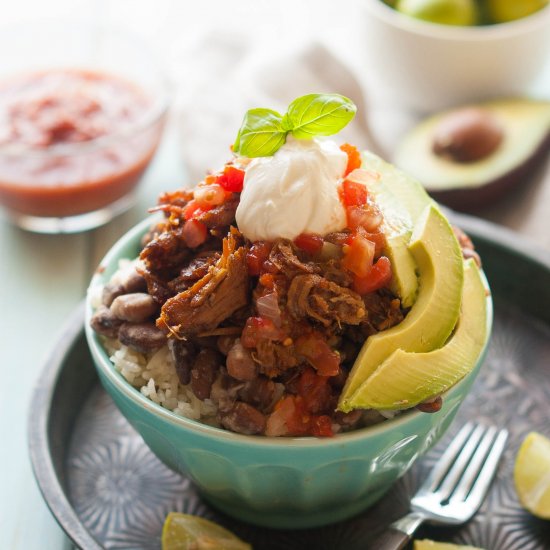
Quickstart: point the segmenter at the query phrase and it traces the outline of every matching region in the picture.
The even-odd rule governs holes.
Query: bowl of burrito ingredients
[[[193,187],[174,189],[161,195],[150,217],[121,238],[102,261],[89,287],[87,303],[87,336],[100,378],[115,402],[157,456],[195,482],[207,500],[228,514],[263,526],[291,528],[322,525],[349,517],[376,501],[444,433],[479,370],[490,333],[492,311],[488,287],[471,239],[450,223],[420,184],[373,154],[332,138],[354,117],[356,109],[351,100],[337,94],[312,94],[295,99],[284,114],[265,108],[247,111],[226,164]]]

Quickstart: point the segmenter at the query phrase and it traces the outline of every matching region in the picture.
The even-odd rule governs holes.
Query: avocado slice
[[[488,308],[487,291],[479,270],[472,259],[465,261],[464,282],[461,311],[457,326],[449,341],[441,348],[425,353],[416,353],[406,352],[401,349],[394,351],[358,389],[350,399],[350,406],[354,408],[386,409],[395,410],[413,407],[446,391],[472,370],[480,356],[488,335]]]
[[[428,205],[419,219],[412,234],[409,248],[418,266],[420,277],[420,285],[417,299],[407,316],[400,324],[368,338],[362,348],[349,375],[339,401],[338,409],[347,412],[353,409],[352,398],[358,389],[395,350],[400,349],[410,352],[427,352],[441,347],[446,341],[456,324],[459,315],[464,273],[462,256],[459,245],[448,221],[435,205]]]
[[[424,120],[408,134],[397,148],[394,160],[398,167],[420,180],[430,194],[439,201],[459,210],[474,211],[494,201],[511,188],[525,182],[525,178],[534,167],[547,156],[550,146],[550,101],[539,101],[527,99],[510,99],[493,101],[444,112]],[[485,156],[474,161],[460,162],[434,152],[434,138],[444,121],[458,112],[471,112],[473,108],[493,118],[502,131],[502,139],[494,149]],[[486,121],[476,125],[474,120],[469,128],[463,128],[458,138],[467,142],[480,137],[479,133],[488,130]]]
[[[392,292],[400,297],[402,305],[407,308],[411,307],[416,299],[418,288],[417,266],[408,248],[413,228],[426,206],[433,204],[433,200],[426,193],[420,183],[410,178],[390,164],[370,152],[362,152],[362,168],[378,173],[379,177],[371,179],[367,185],[369,191],[382,211],[384,219],[382,226],[386,239],[384,254],[389,258],[392,265],[393,273],[391,288]]]

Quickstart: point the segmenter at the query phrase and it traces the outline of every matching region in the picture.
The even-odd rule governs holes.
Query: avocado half
[[[394,160],[398,167],[421,182],[432,197],[453,208],[464,211],[476,211],[497,199],[514,187],[526,182],[526,176],[547,156],[550,149],[550,101],[539,101],[527,99],[510,99],[487,102],[461,109],[476,109],[487,114],[501,128],[502,138],[484,158],[457,161],[434,151],[434,143],[438,130],[448,117],[455,116],[459,109],[448,111],[433,116],[423,121],[406,136],[398,147]]]

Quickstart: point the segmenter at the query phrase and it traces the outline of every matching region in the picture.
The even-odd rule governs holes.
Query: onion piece
[[[259,316],[271,320],[276,327],[280,328],[282,323],[281,312],[278,302],[278,297],[275,291],[264,295],[256,300],[256,305]]]

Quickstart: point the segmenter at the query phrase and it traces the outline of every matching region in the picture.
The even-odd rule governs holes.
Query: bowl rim
[[[54,156],[72,157],[111,147],[145,131],[163,120],[168,112],[173,93],[172,87],[165,67],[151,44],[145,38],[125,27],[111,24],[100,24],[77,19],[30,19],[10,26],[4,25],[0,26],[0,38],[31,29],[35,26],[43,31],[46,27],[50,33],[65,32],[76,27],[98,35],[100,37],[115,35],[119,39],[131,45],[149,57],[156,73],[154,79],[159,89],[154,93],[147,92],[137,80],[120,74],[116,71],[96,67],[93,63],[55,64],[39,69],[32,68],[28,69],[23,68],[0,76],[0,87],[17,78],[47,73],[55,71],[91,72],[128,83],[144,93],[145,97],[150,100],[143,113],[133,122],[116,131],[87,141],[55,144],[42,148],[22,143],[0,145],[0,155],[11,157],[47,158]]]
[[[91,298],[96,287],[103,284],[102,278],[108,267],[112,267],[114,262],[127,258],[121,256],[121,251],[134,241],[138,242],[158,216],[154,216],[143,220],[133,227],[114,244],[101,261],[92,278],[86,294],[85,319],[85,328],[86,338],[96,367],[125,396],[148,412],[172,424],[206,437],[221,438],[233,444],[243,443],[257,447],[270,448],[287,447],[302,448],[339,446],[405,426],[427,414],[417,410],[409,411],[375,425],[335,435],[329,438],[301,437],[282,437],[254,436],[239,434],[179,415],[149,399],[133,386],[117,371],[100,341],[100,336],[90,327],[90,320],[93,313]],[[486,338],[473,370],[448,390],[445,394],[452,398],[467,381],[471,377],[476,375],[484,360],[490,339],[494,313],[490,288],[483,270],[480,271],[487,290],[487,299]]]
[[[477,25],[464,26],[439,24],[415,18],[399,12],[381,0],[358,0],[369,12],[387,24],[398,29],[415,35],[449,41],[460,41],[477,40],[481,42],[485,42],[524,35],[539,27],[550,23],[550,3],[529,15],[513,21],[488,25]]]

